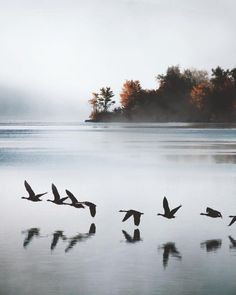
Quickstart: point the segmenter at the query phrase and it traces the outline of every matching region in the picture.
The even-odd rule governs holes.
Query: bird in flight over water
[[[122,221],[123,222],[125,221],[132,216],[133,216],[134,222],[134,223],[137,227],[140,223],[140,221],[141,215],[145,214],[138,211],[132,209],[130,210],[119,210],[119,212],[126,212],[126,213]]]
[[[28,191],[29,196],[28,198],[26,197],[22,197],[22,199],[26,199],[34,202],[43,201],[39,198],[41,197],[46,194],[47,194],[47,192],[39,194],[35,194],[33,190],[26,180],[25,179],[24,183],[27,193]]]
[[[63,198],[61,198],[59,193],[55,185],[53,183],[52,186],[52,191],[54,196],[54,200],[46,200],[53,203],[54,203],[58,205],[64,205],[67,204],[63,202],[67,199],[68,199],[68,196]]]
[[[96,214],[96,205],[94,203],[87,201],[78,201],[76,197],[68,190],[66,190],[66,192],[68,196],[71,200],[72,202],[71,206],[73,206],[77,208],[84,208],[84,205],[88,207],[89,207],[91,216],[94,217]]]
[[[236,220],[236,216],[231,216],[233,215],[229,216],[231,219],[232,217],[232,219],[229,225],[227,226],[231,226]]]
[[[159,213],[156,215],[159,215],[165,217],[169,219],[175,218],[174,214],[183,206],[181,205],[179,206],[171,210],[170,210],[167,198],[165,197],[164,196],[163,201],[164,214]]]
[[[208,207],[207,206],[206,211],[208,213],[200,213],[200,215],[202,215],[214,218],[221,217],[222,219],[222,214],[218,211]]]

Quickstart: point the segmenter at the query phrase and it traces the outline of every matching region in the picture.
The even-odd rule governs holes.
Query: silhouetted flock
[[[78,201],[76,197],[70,191],[65,189],[67,196],[62,198],[61,197],[55,185],[52,183],[52,192],[54,196],[53,200],[48,199],[47,201],[51,202],[57,205],[68,205],[78,209],[88,207],[90,211],[91,216],[95,218],[96,212],[96,206],[94,203],[87,201]],[[163,202],[164,214],[159,213],[157,214],[166,218],[171,219],[175,218],[175,213],[183,206],[181,205],[171,210],[170,210],[167,198],[164,196]],[[118,212],[124,212],[126,213],[122,221],[124,222],[132,216],[133,216],[134,223],[137,227],[140,223],[141,215],[145,214],[144,213],[131,209],[129,210],[121,210]],[[35,194],[33,190],[27,181],[24,181],[25,188],[29,195],[29,197],[22,197],[22,199],[26,199],[35,202],[42,201],[40,198],[48,192],[37,194]],[[199,214],[213,218],[222,218],[222,214],[218,211],[208,207],[206,209],[206,213],[201,213]],[[236,216],[231,215],[228,217],[232,218],[232,219],[228,226],[231,226],[236,220]],[[65,201],[69,199],[72,203],[65,203]]]

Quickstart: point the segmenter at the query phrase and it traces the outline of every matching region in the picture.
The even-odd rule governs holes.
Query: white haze
[[[183,67],[194,67],[208,70],[219,65],[230,68],[235,66],[236,54],[236,45],[235,34],[236,20],[235,16],[236,4],[234,0],[215,1],[211,0],[204,1],[184,0],[180,1],[162,0],[151,1],[135,0],[131,1],[99,0],[86,1],[64,0],[38,1],[28,0],[0,0],[0,103],[10,95],[3,95],[1,89],[11,89],[13,103],[19,101],[19,96],[28,106],[28,115],[34,116],[33,109],[39,110],[38,117],[50,117],[50,114],[62,119],[68,118],[82,120],[88,116],[90,110],[87,102],[91,93],[104,86],[111,86],[115,93],[117,102],[119,101],[119,93],[125,79],[139,79],[144,88],[155,88],[157,84],[155,80],[156,75],[165,72],[168,66],[179,64]],[[26,116],[27,112],[12,106],[10,112],[1,107],[0,115],[5,117]]]

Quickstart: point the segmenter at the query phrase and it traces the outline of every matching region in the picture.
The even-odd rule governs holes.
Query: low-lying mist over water
[[[228,226],[231,220],[228,215],[236,215],[236,204],[235,200],[236,186],[235,176],[236,126],[223,124],[188,124],[184,123],[158,124],[92,124],[18,123],[13,122],[0,124],[0,168],[1,192],[0,261],[1,265],[0,284],[1,293],[5,295],[12,294],[17,290],[17,294],[72,294],[107,294],[200,294],[235,294],[236,259],[235,248],[236,243],[235,224]],[[77,209],[70,206],[56,205],[46,200],[53,198],[51,187],[52,182],[56,185],[62,198],[66,196],[65,188],[69,190],[81,201],[89,201],[97,204],[97,213],[95,217],[91,216],[88,209]],[[36,193],[48,192],[40,202],[31,202],[20,198],[28,196],[24,186],[24,179],[28,182]],[[182,205],[176,214],[176,218],[170,220],[156,214],[163,212],[163,196],[168,198],[170,209]],[[133,209],[144,213],[138,227],[134,226],[132,218],[122,223],[125,214],[117,211]],[[222,213],[223,218],[212,218],[200,215],[207,207],[214,208]]]

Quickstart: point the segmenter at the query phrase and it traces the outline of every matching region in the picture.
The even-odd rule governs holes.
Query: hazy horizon
[[[178,64],[183,68],[192,67],[209,71],[219,65],[226,68],[236,67],[236,42],[234,36],[236,21],[234,14],[236,4],[234,0],[222,1],[191,1],[183,0],[177,3],[173,1],[145,1],[139,0],[127,1],[99,0],[87,1],[42,1],[38,3],[28,0],[22,0],[20,4],[16,1],[0,1],[1,44],[0,49],[0,104],[1,118],[14,117],[32,117],[47,118],[53,116],[64,119],[82,120],[88,117],[90,110],[88,103],[91,93],[104,86],[109,86],[113,89],[117,103],[122,85],[126,79],[139,79],[143,88],[154,88],[158,85],[154,77],[165,72],[168,66]]]

